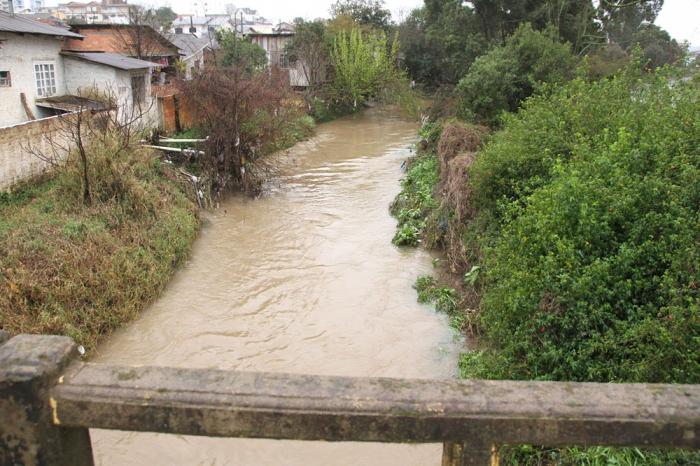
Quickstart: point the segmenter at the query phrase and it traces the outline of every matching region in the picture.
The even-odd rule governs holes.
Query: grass
[[[109,159],[106,153],[95,154],[95,171],[104,168],[100,161],[108,161],[112,177],[93,172],[93,202],[89,207],[82,204],[75,166],[71,161],[52,178],[28,182],[9,193],[0,194],[0,327],[12,334],[23,333],[60,334],[70,336],[88,349],[94,348],[99,340],[133,317],[158,296],[178,266],[187,256],[198,229],[198,217],[193,204],[176,185],[164,176],[159,161],[151,154],[140,152],[131,154],[123,160]],[[101,188],[107,185],[120,187],[119,194],[107,196]]]

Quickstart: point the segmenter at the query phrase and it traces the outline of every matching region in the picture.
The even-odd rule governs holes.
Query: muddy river
[[[398,192],[402,161],[409,157],[417,125],[378,110],[320,125],[314,138],[283,154],[284,168],[278,187],[259,199],[233,197],[205,216],[205,223],[187,264],[180,270],[156,303],[102,346],[92,361],[125,365],[150,365],[335,375],[428,378],[454,378],[461,344],[443,316],[418,303],[412,286],[417,275],[432,271],[432,257],[426,250],[397,248],[390,243],[396,224],[387,207]],[[99,465],[422,465],[440,465],[441,446],[227,439],[91,430],[96,460]]]

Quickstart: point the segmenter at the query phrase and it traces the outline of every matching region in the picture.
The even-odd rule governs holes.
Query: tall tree
[[[657,16],[663,6],[664,0],[600,0],[597,9],[597,17],[601,22],[606,33],[609,39],[619,44],[624,48],[628,48],[633,42],[635,33],[639,30],[643,23],[653,23]]]
[[[233,31],[223,31],[219,33],[217,38],[220,46],[221,62],[220,64],[225,67],[242,67],[245,72],[249,74],[262,69],[267,65],[267,56],[264,49],[248,40],[240,37]]]
[[[328,75],[328,70],[330,59],[330,42],[327,36],[324,23],[320,20],[308,22],[302,19],[295,21],[295,34],[291,41],[286,48],[291,60],[300,60],[309,85],[309,90],[313,92],[323,83]]]
[[[391,14],[389,10],[384,7],[384,0],[337,0],[331,7],[330,12],[333,17],[348,16],[354,19],[356,23],[360,25],[382,30],[386,32],[389,30],[391,22]]]

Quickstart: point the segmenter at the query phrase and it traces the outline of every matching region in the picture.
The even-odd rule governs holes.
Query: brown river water
[[[417,125],[376,109],[319,126],[314,139],[298,145],[282,157],[284,169],[278,186],[261,198],[233,197],[208,214],[189,261],[177,274],[157,302],[103,345],[92,361],[100,363],[229,369],[333,375],[426,378],[448,378],[456,376],[456,362],[462,343],[449,327],[446,317],[415,301],[414,278],[432,270],[432,256],[424,250],[395,248],[391,243],[396,223],[387,208],[399,190],[402,161],[409,157]],[[313,442],[248,439],[226,439],[92,430],[93,446],[98,465],[398,465],[440,465],[441,446]]]

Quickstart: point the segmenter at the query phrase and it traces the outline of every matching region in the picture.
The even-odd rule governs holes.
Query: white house
[[[0,126],[6,126],[37,118],[49,116],[55,113],[37,106],[35,100],[52,95],[61,95],[66,93],[64,69],[60,53],[65,37],[79,38],[83,37],[67,30],[54,27],[4,12],[0,12]]]
[[[93,89],[109,94],[117,99],[117,106],[124,116],[130,118],[143,112],[146,119],[143,123],[147,126],[157,124],[153,98],[151,94],[151,81],[150,77],[151,69],[156,68],[161,65],[114,53],[104,52],[61,52],[65,68],[66,88],[71,95],[80,95]]]
[[[184,34],[189,33],[199,37],[210,34],[213,35],[216,31],[229,30],[233,30],[233,24],[229,15],[214,14],[214,15],[199,16],[189,15],[180,15],[173,21],[172,30],[175,34]]]
[[[81,39],[80,35],[58,28],[0,11],[0,128],[71,111],[71,106],[61,104],[72,100],[68,97],[78,95],[84,90],[94,87],[102,91],[108,90],[118,98],[121,105],[131,108],[135,103],[150,107],[150,73],[156,64],[112,53],[88,52],[76,53],[62,52],[63,41],[68,38]]]

